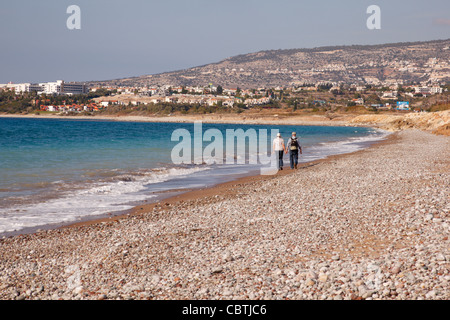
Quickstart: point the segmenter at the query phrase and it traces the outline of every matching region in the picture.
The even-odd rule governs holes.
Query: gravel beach
[[[134,208],[136,213],[123,218],[11,237],[0,240],[0,299],[284,299],[332,299],[336,300],[361,299],[450,299],[450,243],[449,239],[450,138],[415,130],[406,130],[393,134],[388,141],[352,154],[337,156],[305,165],[295,172],[286,169],[276,177],[259,177],[202,192],[196,197]]]

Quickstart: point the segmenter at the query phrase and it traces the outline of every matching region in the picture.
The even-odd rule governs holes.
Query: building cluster
[[[442,88],[439,86],[415,86],[413,88],[416,94],[420,93],[424,95],[440,94],[443,93],[443,88]]]
[[[87,104],[83,104],[71,103],[67,101],[62,101],[62,104],[52,104],[50,99],[40,97],[31,101],[34,106],[39,106],[39,111],[60,112],[80,112],[87,111],[85,112],[99,111],[104,108],[100,105],[96,103],[91,101]]]
[[[73,104],[65,105],[52,105],[46,104],[40,105],[40,110],[42,111],[57,112],[88,112],[99,111],[103,109],[104,109],[104,107],[95,103],[90,103],[86,105]]]
[[[100,97],[93,99],[86,105],[71,104],[53,105],[45,102],[45,96],[39,103],[40,109],[44,111],[59,112],[85,112],[99,111],[114,105],[134,106],[166,103],[177,104],[207,106],[216,106],[230,108],[244,105],[248,107],[269,105],[272,100],[278,100],[293,93],[316,91],[328,91],[334,94],[341,94],[345,91],[360,93],[355,98],[348,101],[354,105],[390,109],[395,107],[395,103],[402,100],[407,96],[416,97],[424,97],[435,94],[441,94],[444,90],[438,83],[403,86],[397,83],[393,83],[387,86],[375,86],[366,84],[356,83],[350,85],[343,82],[304,82],[285,87],[261,88],[254,89],[224,88],[210,84],[206,86],[173,86],[169,85],[133,87],[121,86],[97,87],[88,87],[85,83],[66,82],[62,80],[51,82],[35,84],[28,83],[12,84],[12,83],[0,85],[0,90],[9,90],[19,94],[31,92],[48,95],[72,95],[85,94],[101,90]],[[367,105],[362,95],[368,92],[378,94],[380,104]],[[324,100],[314,100],[313,105],[323,106],[328,102]],[[104,96],[104,90],[110,91],[110,95]],[[399,110],[410,106],[401,105]],[[35,99],[36,106],[39,100]],[[304,100],[301,104],[306,104]]]
[[[425,97],[430,95],[439,94],[443,93],[443,88],[442,88],[438,86],[410,86],[411,90],[408,92],[403,93],[407,96],[413,97],[418,94],[420,94]],[[392,90],[388,91],[382,92],[381,99],[394,100],[398,99],[399,95],[398,91],[396,90]]]
[[[17,94],[21,94],[29,92],[35,92],[40,95],[42,94],[53,95],[68,95],[85,94],[89,92],[89,89],[87,85],[83,83],[71,82],[65,82],[62,80],[58,80],[54,82],[36,83],[22,83],[16,84],[12,83],[4,84],[0,84],[0,89],[8,89],[13,91]]]
[[[117,94],[127,95],[130,94],[137,94],[141,96],[167,96],[173,94],[202,95],[220,94],[226,96],[237,96],[235,95],[246,96],[251,98],[268,94],[266,88],[251,89],[253,90],[234,88],[222,88],[219,92],[219,86],[215,86],[211,85],[207,86],[179,86],[163,85],[161,86],[154,86],[132,87],[119,86],[101,87],[97,87],[91,88],[90,92],[96,92],[97,90],[104,89],[117,92]]]
[[[206,106],[213,106],[234,107],[239,104],[243,104],[247,106],[264,105],[270,103],[272,97],[267,90],[262,88],[250,90],[243,90],[236,88],[221,88],[210,85],[205,87],[197,86],[178,87],[165,85],[167,86],[149,87],[113,87],[103,88],[112,91],[116,91],[115,95],[110,96],[97,99],[97,102],[104,107],[111,105],[131,105],[167,103],[184,104],[194,104]],[[91,91],[96,91],[102,88],[93,88]]]
[[[208,106],[220,106],[233,108],[239,104],[243,104],[247,106],[264,105],[270,103],[272,97],[248,98],[246,99],[233,96],[216,95],[206,94],[199,95],[179,94],[175,93],[175,94],[164,96],[150,96],[150,97],[135,95],[123,97],[112,96],[99,98],[98,103],[103,107],[107,107],[111,105],[126,105],[130,104],[135,106],[143,104],[144,105],[164,103],[182,104],[186,104]]]
[[[343,83],[336,82],[325,82],[323,81],[315,83],[303,83],[299,85],[291,87],[277,87],[269,89],[265,88],[251,89],[221,88],[218,95],[219,88],[211,85],[203,87],[198,86],[194,87],[165,86],[143,87],[116,87],[102,88],[117,92],[109,97],[101,97],[96,100],[99,105],[103,107],[107,107],[111,105],[145,105],[162,103],[185,104],[212,106],[220,106],[233,108],[237,105],[242,104],[248,106],[262,106],[270,103],[272,99],[278,99],[280,92],[323,91],[323,87],[333,93],[340,92],[347,90],[364,93],[368,90],[384,88],[377,91],[381,100],[385,100],[384,104],[368,105],[368,107],[386,108],[391,109],[395,105],[395,101],[401,100],[401,96],[399,92],[401,86],[397,84],[392,84],[387,87],[377,87],[358,84],[347,85]],[[442,93],[444,89],[436,84],[432,86],[423,85],[417,86],[412,85],[403,87],[402,95],[413,97],[419,93],[423,96]],[[360,97],[349,101],[357,105],[365,105],[364,97]],[[326,101],[316,100],[313,105],[321,105],[326,104]],[[94,88],[91,90],[97,90],[100,88]]]

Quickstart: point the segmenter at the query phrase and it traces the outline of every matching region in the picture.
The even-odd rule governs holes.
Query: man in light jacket
[[[291,169],[297,169],[299,151],[301,155],[302,153],[302,149],[299,142],[295,132],[292,132],[292,134],[291,138],[289,138],[286,149],[286,154],[288,149],[289,150],[290,156],[290,165]]]

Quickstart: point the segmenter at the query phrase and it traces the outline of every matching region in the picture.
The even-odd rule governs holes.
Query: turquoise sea
[[[259,173],[260,166],[249,163],[241,164],[187,163],[179,165],[173,163],[171,155],[173,148],[180,142],[171,140],[173,131],[184,128],[194,136],[194,124],[178,123],[125,122],[115,121],[14,118],[0,118],[0,235],[59,225],[109,214],[113,214],[127,210],[144,201],[154,201],[168,195],[167,191],[206,187],[247,175]],[[202,124],[203,132],[212,129],[219,130],[226,137],[226,130],[268,130],[267,145],[271,143],[270,130],[279,130],[286,141],[293,130],[298,133],[303,150],[302,163],[323,158],[331,155],[356,151],[386,137],[388,133],[370,128],[317,126],[282,126],[223,124]],[[251,157],[247,142],[241,148]],[[290,166],[286,155],[285,166]],[[203,142],[204,148],[211,142]]]

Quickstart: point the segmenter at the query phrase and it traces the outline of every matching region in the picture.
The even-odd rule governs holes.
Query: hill
[[[268,50],[231,57],[219,62],[178,71],[115,80],[91,82],[91,85],[151,86],[156,85],[191,86],[203,86],[211,83],[228,87],[255,88],[300,85],[306,83],[333,82],[380,85],[394,83],[407,84],[405,83],[430,81],[448,82],[450,78],[450,39],[421,42],[397,43],[374,45],[361,45],[324,47],[305,49]]]

